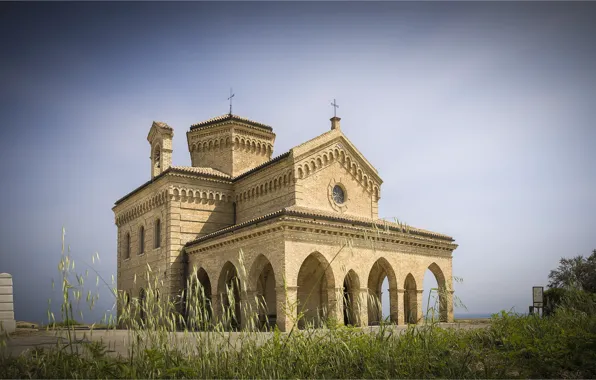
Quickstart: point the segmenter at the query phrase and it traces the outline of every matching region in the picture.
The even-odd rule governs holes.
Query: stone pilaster
[[[405,312],[404,307],[404,297],[405,289],[390,289],[391,305],[391,313],[392,321],[395,321],[398,325],[402,325],[406,324]]]
[[[294,326],[297,320],[298,292],[298,287],[280,287],[276,288],[276,303],[277,325],[280,331],[289,332]]]
[[[359,294],[357,308],[358,321],[358,325],[364,327],[369,325],[368,317],[368,288],[361,288]]]
[[[445,295],[446,301],[445,299],[446,307],[446,322],[453,323],[454,321],[453,299],[453,297],[454,291],[452,290],[447,290]]]
[[[416,299],[415,297],[416,302],[415,306],[417,322],[415,323],[420,324],[424,322],[424,318],[425,316],[423,310],[423,290],[417,290],[415,291]]]
[[[328,297],[327,314],[327,318],[331,319],[331,318],[335,319],[340,325],[344,325],[343,310],[343,286],[338,288],[328,288]]]

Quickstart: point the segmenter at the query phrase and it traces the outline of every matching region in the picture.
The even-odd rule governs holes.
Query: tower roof
[[[224,114],[226,115],[219,116],[191,125],[190,131],[191,130],[208,127],[222,123],[233,121],[239,122],[253,126],[267,131],[272,132],[273,128],[270,126],[257,122],[250,120],[246,118],[235,115],[229,114]]]

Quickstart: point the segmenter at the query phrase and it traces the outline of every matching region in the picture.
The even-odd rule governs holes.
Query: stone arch
[[[190,284],[186,298],[186,310],[187,322],[190,328],[202,330],[206,329],[207,325],[212,319],[213,308],[212,301],[212,288],[210,279],[206,270],[201,267],[191,275]]]
[[[241,320],[241,300],[240,295],[242,290],[241,287],[241,283],[237,269],[232,262],[228,261],[224,265],[221,270],[217,287],[217,294],[220,296],[223,308],[222,313],[223,311],[222,321],[227,329],[236,329],[240,328]]]
[[[298,321],[298,328],[304,328],[313,325],[320,328],[328,315],[329,307],[329,301],[335,299],[335,281],[332,269],[329,263],[321,253],[317,252],[313,252],[303,261],[298,272],[297,285],[298,313],[304,313],[302,319]]]
[[[324,153],[323,156],[323,163],[326,165],[328,163],[329,159],[327,153]]]
[[[211,140],[209,140],[208,145],[208,149],[210,152],[213,148],[213,141]]]
[[[230,143],[230,138],[228,137],[226,137],[225,142],[225,147],[229,147]]]
[[[308,164],[307,163],[304,167],[305,171],[305,177],[309,176],[310,172],[310,169]]]
[[[161,148],[159,144],[155,144],[151,157],[152,157],[152,164],[153,172],[154,176],[155,176],[161,173],[161,159],[162,157],[161,152]]]
[[[380,324],[382,316],[382,286],[386,277],[389,284],[389,307],[390,311],[389,318],[392,323],[397,323],[398,319],[397,310],[398,310],[397,299],[397,278],[394,270],[390,263],[385,258],[381,257],[373,264],[370,270],[368,280],[368,317],[369,325],[375,325]]]
[[[276,177],[273,182],[274,183],[273,187],[274,185],[274,189],[275,191],[278,187],[278,180]]]
[[[415,279],[410,272],[406,277],[404,283],[404,319],[405,323],[417,323],[419,317],[418,314],[418,308],[417,291],[418,291]]]
[[[277,283],[273,267],[270,261],[265,255],[261,254],[254,261],[251,268],[249,278],[249,289],[254,292],[254,300],[254,307],[253,311],[257,316],[257,327],[260,329],[265,328],[269,329],[275,325],[277,318],[277,298],[276,287]]]
[[[343,150],[341,152],[340,150],[339,157],[339,162],[343,164],[345,161],[345,154]]]
[[[347,325],[359,326],[360,324],[359,318],[360,308],[360,282],[358,277],[354,270],[350,270],[344,278],[343,285],[343,312],[344,324]]]
[[[298,178],[302,179],[304,175],[303,171],[301,167],[299,167],[298,170]]]
[[[320,157],[318,157],[317,160],[317,167],[320,168],[323,166],[323,163]]]
[[[349,155],[348,157],[347,155],[346,160],[346,168],[347,166],[348,170],[350,170],[352,166],[352,161]]]
[[[435,294],[435,298],[438,302],[438,314],[440,322],[448,322],[448,309],[447,296],[446,292],[448,291],[447,286],[446,280],[443,272],[439,266],[434,262],[429,265],[428,270],[433,274],[436,280],[438,288]]]
[[[214,147],[214,149],[219,149],[220,144],[219,141],[220,140],[215,140]]]

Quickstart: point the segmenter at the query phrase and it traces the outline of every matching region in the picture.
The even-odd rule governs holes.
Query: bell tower
[[[154,121],[149,132],[147,139],[150,145],[151,175],[152,179],[159,175],[170,167],[172,166],[172,150],[173,128],[166,124],[166,123]]]
[[[270,160],[276,135],[272,132],[272,127],[237,116],[231,114],[227,114],[191,126],[190,131],[187,132],[187,139],[193,167],[207,167],[215,169],[233,177],[260,165]]]

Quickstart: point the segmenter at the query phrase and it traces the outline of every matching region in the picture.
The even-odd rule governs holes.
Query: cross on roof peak
[[[339,105],[336,103],[336,99],[333,99],[333,102],[331,104],[334,108],[334,117],[337,117],[336,112],[337,108],[339,108]]]
[[[232,88],[230,88],[230,97],[227,99],[230,101],[229,110],[229,115],[232,115],[232,98],[233,98],[235,94],[232,92]]]

